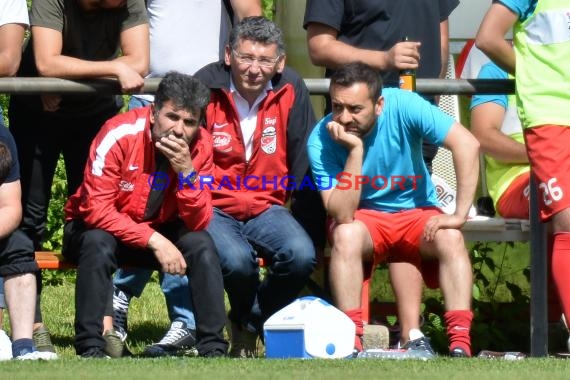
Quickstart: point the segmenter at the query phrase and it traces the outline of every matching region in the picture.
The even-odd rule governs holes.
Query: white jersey
[[[8,24],[20,24],[28,26],[29,24],[28,10],[27,7],[26,0],[0,0],[0,26]]]
[[[161,77],[169,71],[174,70],[187,74],[192,74],[207,64],[219,60],[229,32],[227,17],[222,0],[148,0],[147,10],[149,18],[150,38],[150,60],[149,77]],[[141,98],[152,100],[153,96],[145,95],[135,95]]]

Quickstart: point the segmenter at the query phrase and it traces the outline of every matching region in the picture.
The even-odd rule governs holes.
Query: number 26
[[[547,183],[543,182],[539,184],[539,189],[543,190],[543,197],[545,205],[550,205],[554,201],[558,201],[562,199],[564,194],[562,188],[556,185],[557,178],[550,178]]]

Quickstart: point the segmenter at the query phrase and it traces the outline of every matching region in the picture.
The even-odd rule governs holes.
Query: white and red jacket
[[[125,244],[138,248],[145,248],[151,235],[154,231],[153,226],[180,218],[190,231],[206,229],[212,215],[211,193],[208,187],[179,185],[178,176],[170,167],[168,173],[169,183],[166,189],[160,211],[152,220],[143,220],[148,198],[155,173],[155,148],[152,139],[149,119],[150,107],[145,107],[132,110],[114,117],[105,123],[92,143],[84,174],[83,182],[75,194],[70,197],[65,207],[65,220],[82,219],[88,227],[102,229],[110,233]],[[194,167],[199,176],[211,176],[213,167],[212,156],[212,140],[210,135],[204,128],[200,128],[191,145],[191,154]]]
[[[206,112],[206,128],[212,135],[214,146],[214,179],[212,187],[213,205],[239,220],[246,220],[258,215],[273,205],[285,205],[290,195],[288,180],[296,182],[297,188],[308,172],[309,166],[306,148],[307,139],[316,122],[313,111],[308,90],[299,75],[289,68],[285,68],[282,74],[276,74],[272,79],[272,88],[259,106],[257,114],[257,124],[253,137],[253,146],[251,158],[246,161],[245,148],[238,113],[230,89],[230,68],[221,61],[207,65],[194,75],[204,82],[211,90],[211,99]]]

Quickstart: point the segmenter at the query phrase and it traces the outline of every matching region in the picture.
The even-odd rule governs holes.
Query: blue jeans
[[[239,221],[215,207],[213,218],[207,229],[211,236],[217,249],[224,278],[224,286],[228,296],[231,308],[229,315],[230,320],[261,333],[263,322],[275,312],[292,302],[305,285],[316,265],[315,250],[311,239],[302,227],[285,207],[273,206],[256,217],[245,221]],[[257,257],[262,257],[268,264],[268,269],[263,281],[260,282]]]
[[[145,107],[152,103],[152,102],[149,101],[145,99],[139,98],[131,95],[128,106],[128,110],[132,110],[132,109]]]
[[[189,328],[195,329],[195,318],[193,312],[194,308],[188,283],[188,276],[180,276],[160,273],[160,280],[161,288],[165,296],[166,303],[169,317],[171,321],[184,321]],[[133,296],[140,297],[145,286],[152,274],[152,270],[138,269],[120,269],[116,271],[113,283],[119,289]],[[136,108],[144,107],[152,103],[146,100],[131,96],[129,103],[129,110]]]
[[[160,273],[160,282],[165,298],[169,317],[171,321],[180,321],[185,322],[188,328],[195,329],[196,324],[193,312],[194,308],[188,283],[188,277],[168,274]],[[133,296],[139,297],[152,274],[152,270],[141,269],[137,268],[135,269],[120,269],[116,271],[113,282],[114,286],[127,293]]]

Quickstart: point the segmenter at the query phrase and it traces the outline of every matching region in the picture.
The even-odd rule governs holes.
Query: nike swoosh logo
[[[128,170],[131,171],[137,170],[139,167],[135,165],[129,165]]]
[[[214,129],[218,129],[223,128],[229,124],[227,123],[222,124],[214,123],[213,126]]]

